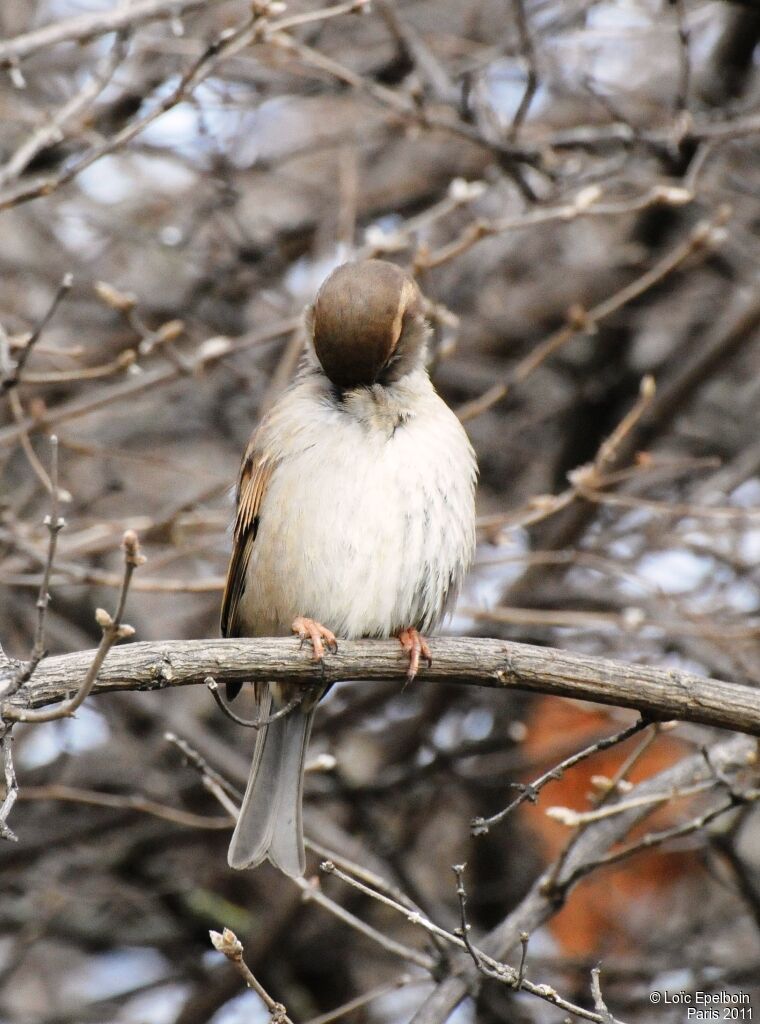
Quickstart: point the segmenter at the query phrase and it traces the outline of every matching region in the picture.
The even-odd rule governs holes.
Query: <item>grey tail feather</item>
[[[232,868],[243,869],[256,866],[266,858],[291,878],[303,875],[305,867],[302,820],[304,762],[316,708],[305,710],[298,707],[283,717],[273,722],[258,732],[250,776],[228,852],[228,863]],[[264,700],[260,710],[260,714],[269,714],[269,700]]]

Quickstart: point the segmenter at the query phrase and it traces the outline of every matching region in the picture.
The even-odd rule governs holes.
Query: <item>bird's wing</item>
[[[245,589],[248,563],[258,531],[259,519],[262,502],[276,463],[274,459],[264,457],[256,447],[256,436],[250,442],[242,463],[237,491],[237,509],[233,535],[233,548],[228,569],[221,614],[221,634],[226,637],[235,637],[239,635],[239,604]]]

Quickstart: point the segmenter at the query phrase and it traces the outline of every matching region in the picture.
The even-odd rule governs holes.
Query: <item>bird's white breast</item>
[[[278,460],[261,506],[258,532],[249,564],[242,604],[243,616],[259,635],[287,633],[294,618],[300,614],[318,620],[342,637],[389,636],[411,625],[429,631],[444,613],[446,601],[456,593],[473,555],[475,459],[463,427],[434,390],[425,372],[419,369],[394,385],[351,392],[341,401],[335,400],[323,379],[307,375],[284,396],[261,429],[261,447]]]

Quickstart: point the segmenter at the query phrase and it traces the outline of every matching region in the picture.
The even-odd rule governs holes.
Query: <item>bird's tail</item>
[[[235,869],[254,867],[266,858],[291,878],[301,876],[305,868],[302,820],[304,762],[316,708],[300,706],[258,731],[250,775],[228,852],[228,864]],[[261,704],[260,714],[268,715],[271,699],[269,695]]]

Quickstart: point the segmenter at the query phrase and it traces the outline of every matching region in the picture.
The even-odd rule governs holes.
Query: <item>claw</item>
[[[429,668],[432,667],[432,654],[424,637],[414,628],[408,628],[398,633],[398,638],[405,653],[408,657],[409,661],[407,673],[407,681],[411,682],[418,672],[421,658],[426,660]]]
[[[291,628],[301,639],[301,647],[308,638],[311,642],[313,649],[313,660],[320,662],[324,659],[325,645],[331,653],[337,653],[338,647],[336,637],[331,631],[315,620],[299,616],[293,622]]]

